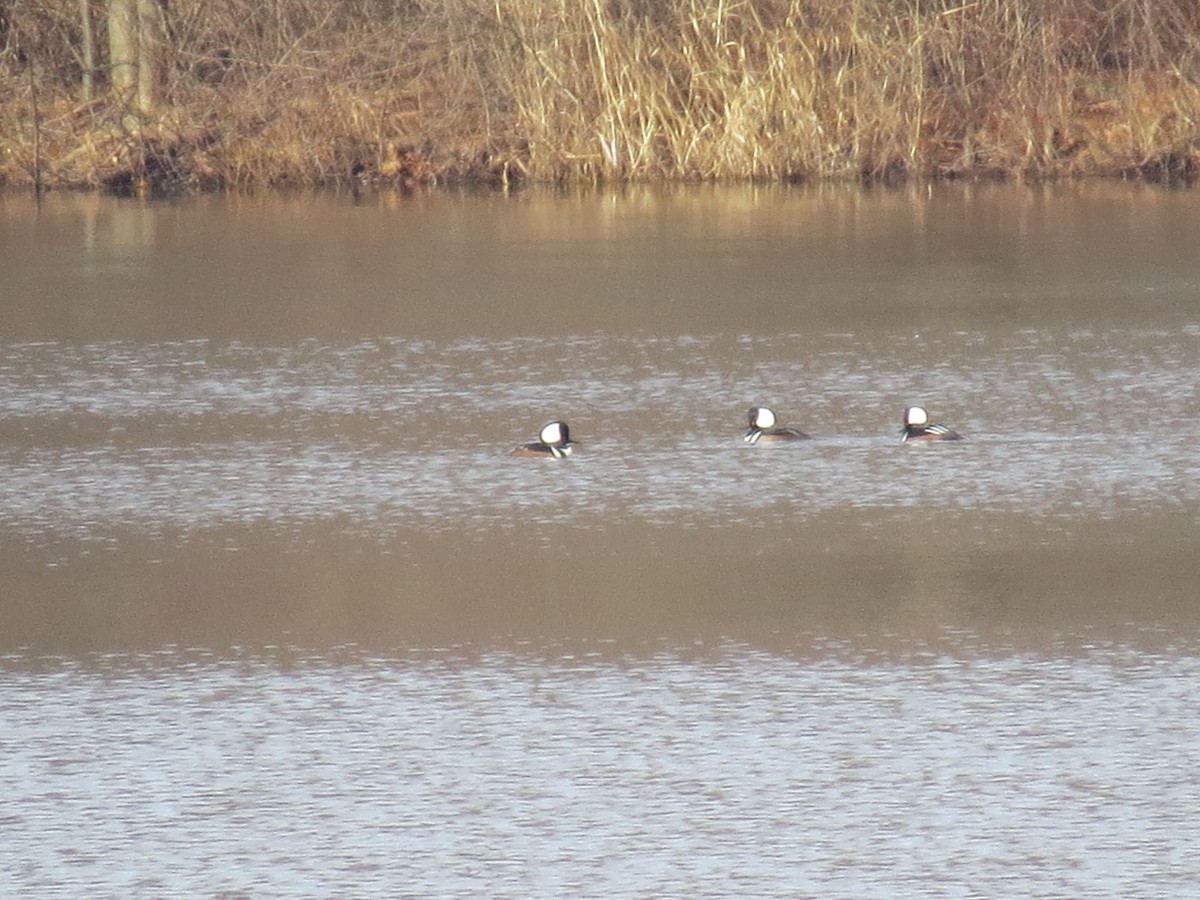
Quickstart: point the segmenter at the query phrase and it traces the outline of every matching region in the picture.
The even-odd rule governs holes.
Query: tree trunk
[[[151,114],[157,105],[162,77],[162,62],[165,39],[165,22],[158,0],[110,0],[108,17],[111,76],[110,83],[117,100],[131,110],[143,115]]]
[[[82,73],[81,84],[81,101],[86,104],[92,100],[94,95],[95,41],[90,5],[92,0],[79,0],[81,36]]]
[[[165,42],[165,24],[159,0],[136,0],[138,32],[138,79],[137,106],[138,112],[144,115],[152,113],[158,105],[162,78],[162,64]]]
[[[120,104],[127,105],[132,100],[137,78],[137,44],[135,0],[110,0],[108,15],[110,81],[111,90]]]

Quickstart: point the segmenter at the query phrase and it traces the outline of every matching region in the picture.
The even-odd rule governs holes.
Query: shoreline
[[[103,52],[91,68],[81,66],[79,6],[71,0],[50,0],[35,10],[20,6],[0,21],[0,188],[83,189],[140,197],[264,188],[361,187],[409,192],[441,185],[503,190],[527,184],[744,183],[1036,181],[1107,177],[1186,185],[1200,177],[1200,17],[1173,6],[1154,9],[1108,0],[1089,5],[988,0],[967,3],[863,0],[842,4],[749,0],[741,5],[698,0],[662,8],[618,0],[569,11],[520,0],[382,9],[369,21],[352,1],[272,0],[259,6],[222,8],[181,0],[164,10],[163,36],[146,99],[118,90]]]

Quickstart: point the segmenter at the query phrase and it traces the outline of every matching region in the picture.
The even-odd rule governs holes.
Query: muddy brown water
[[[35,896],[317,896],[1186,896],[1199,879],[1194,691],[1199,673],[1200,195],[1117,184],[1063,188],[961,187],[906,191],[699,189],[575,195],[213,198],[149,205],[90,196],[0,197],[0,781],[5,798],[0,893]],[[505,452],[560,415],[582,445],[567,461],[510,459]],[[759,402],[814,438],[801,444],[750,447],[740,440],[748,407]],[[960,444],[900,445],[900,413],[911,402],[969,436]]]

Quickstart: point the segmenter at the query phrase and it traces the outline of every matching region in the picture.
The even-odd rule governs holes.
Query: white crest
[[[919,406],[910,406],[905,409],[905,424],[912,426],[921,426],[928,424],[928,416],[926,410]]]
[[[755,407],[752,411],[751,422],[752,427],[759,429],[768,429],[774,427],[777,421],[774,413],[770,408],[764,407]]]
[[[564,432],[565,423],[557,421],[552,421],[543,426],[539,434],[539,440],[544,444],[550,446],[560,445],[565,441]]]

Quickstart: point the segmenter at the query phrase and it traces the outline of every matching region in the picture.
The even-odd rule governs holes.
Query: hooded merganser
[[[574,444],[570,439],[569,428],[566,422],[560,421],[551,421],[541,428],[538,441],[521,445],[511,451],[509,455],[520,457],[546,457],[563,458],[572,455]]]
[[[904,422],[901,431],[901,442],[916,441],[961,440],[962,436],[948,427],[938,424],[930,424],[926,410],[919,406],[907,406],[904,411]]]
[[[776,426],[776,417],[773,411],[769,408],[761,406],[756,406],[749,409],[749,429],[742,438],[748,444],[763,442],[787,441],[808,439],[808,435],[794,428],[781,426]]]

